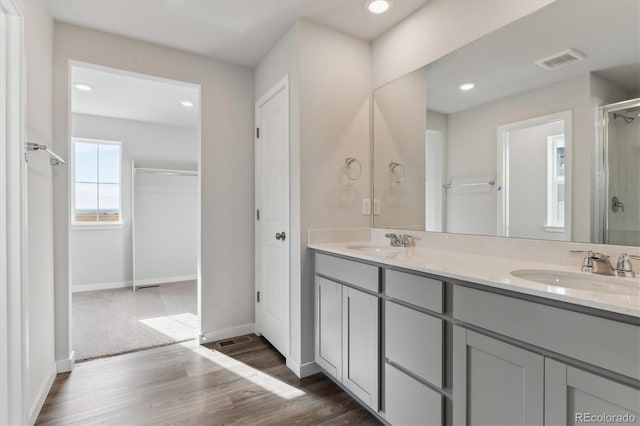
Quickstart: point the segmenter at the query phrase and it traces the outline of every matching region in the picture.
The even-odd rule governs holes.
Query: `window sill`
[[[560,226],[544,225],[543,227],[546,232],[555,233],[563,233],[565,232],[565,228],[564,226]]]
[[[71,227],[72,231],[82,230],[82,231],[105,230],[109,230],[124,229],[124,222],[117,222],[115,223],[82,223],[84,224],[76,223],[72,223]]]

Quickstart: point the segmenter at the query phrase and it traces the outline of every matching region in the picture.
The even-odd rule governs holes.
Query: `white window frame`
[[[566,143],[564,134],[558,134],[547,137],[547,220],[544,227],[547,232],[564,232],[565,227],[564,222],[560,223],[556,220],[558,209],[558,186],[561,184],[565,185],[566,179],[566,155],[565,158],[565,176],[558,177],[556,172],[557,166],[557,148],[556,143],[558,139],[562,139],[565,146],[566,153]]]
[[[123,182],[123,165],[122,142],[109,140],[96,139],[77,137],[71,138],[71,159],[70,157],[71,169],[70,173],[71,179],[71,224],[73,230],[85,230],[108,229],[119,229],[123,227],[123,207],[122,202],[123,198],[122,194]],[[76,191],[75,186],[76,182],[75,175],[75,164],[76,160],[75,156],[76,142],[85,143],[90,143],[100,145],[115,145],[119,146],[119,163],[120,167],[119,192],[119,220],[114,222],[105,221],[105,222],[96,221],[90,222],[76,221],[75,216],[75,203]]]

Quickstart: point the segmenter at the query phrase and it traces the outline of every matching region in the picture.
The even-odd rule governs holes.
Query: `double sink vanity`
[[[309,231],[308,247],[313,250],[315,298],[315,362],[381,420],[392,425],[499,425],[640,424],[640,279],[632,277],[632,255],[640,256],[640,115],[640,20],[638,0],[559,0],[373,90],[370,226],[364,233],[344,235],[348,230]],[[344,202],[343,211],[355,211],[355,203]]]
[[[601,424],[621,423],[640,424],[640,280],[636,278],[610,277],[580,271],[580,261],[573,267],[540,263],[533,261],[431,248],[425,243],[420,246],[394,247],[383,243],[363,242],[316,243],[311,240],[309,247],[313,249],[315,305],[315,361],[323,370],[380,419],[392,425],[517,425],[560,425],[586,422],[587,416],[603,416]]]

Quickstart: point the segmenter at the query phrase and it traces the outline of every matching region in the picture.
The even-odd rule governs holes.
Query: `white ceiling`
[[[303,17],[366,40],[373,40],[429,1],[425,0],[396,0],[389,12],[381,15],[372,15],[365,9],[365,0],[47,0],[52,14],[57,20],[174,48],[246,66],[255,66],[297,18]]]
[[[194,128],[199,126],[199,89],[193,85],[113,70],[109,70],[73,65],[72,69],[72,112],[77,113],[110,117]],[[94,90],[87,92],[81,91],[73,87],[74,83],[82,83],[90,85]],[[181,99],[194,102],[194,106],[188,109],[180,104]]]
[[[466,46],[425,67],[428,84],[428,108],[445,113],[452,113],[539,87],[545,86],[592,72],[596,72],[630,91],[637,90],[640,82],[637,65],[640,61],[640,2],[636,0],[562,0],[554,3]],[[587,59],[550,72],[539,67],[533,62],[569,48],[574,48],[586,54]],[[468,92],[459,91],[458,85],[466,81],[476,82],[476,87]]]

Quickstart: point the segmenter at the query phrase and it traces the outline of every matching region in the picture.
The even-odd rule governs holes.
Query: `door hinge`
[[[259,304],[260,300],[260,291],[257,291],[256,296],[256,300]]]
[[[258,128],[256,128],[256,138],[259,139],[260,137],[260,129]]]
[[[256,220],[259,221],[260,219],[260,210],[258,210],[260,209],[256,210]]]

